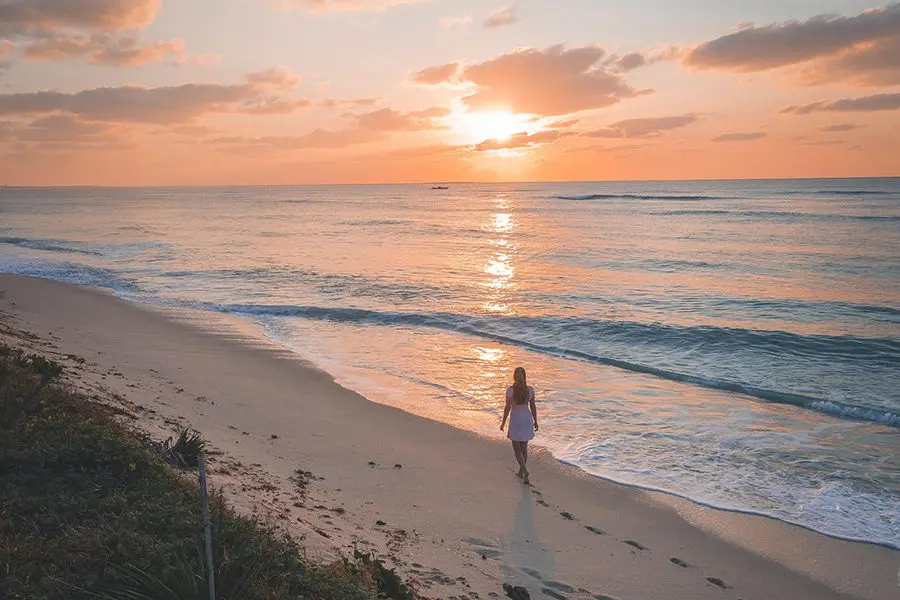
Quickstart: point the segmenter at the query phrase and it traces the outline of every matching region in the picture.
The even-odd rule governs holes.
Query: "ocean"
[[[164,188],[0,188],[0,271],[107,288],[132,301],[228,314],[251,320],[272,341],[331,372],[339,382],[373,400],[495,438],[512,368],[523,365],[536,389],[542,425],[536,442],[562,460],[599,477],[678,495],[705,505],[766,515],[838,537],[900,547],[900,179],[880,179],[608,183],[454,184],[441,191],[426,185]]]

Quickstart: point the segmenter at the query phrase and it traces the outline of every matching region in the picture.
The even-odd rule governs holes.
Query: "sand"
[[[241,510],[267,515],[303,541],[312,557],[327,561],[358,548],[383,555],[426,598],[501,598],[503,582],[526,587],[534,598],[821,600],[843,598],[900,599],[900,552],[872,545],[838,540],[767,518],[709,509],[664,494],[647,492],[589,476],[533,449],[529,464],[535,486],[526,488],[515,477],[516,464],[502,432],[489,439],[372,402],[336,384],[328,374],[240,331],[245,325],[225,320],[201,320],[123,301],[105,292],[37,279],[0,275],[2,338],[56,358],[68,366],[68,380],[102,401],[120,404],[137,426],[159,439],[170,435],[179,424],[188,424],[202,432],[220,454],[211,459],[212,479]],[[298,470],[310,473],[302,490],[294,478]]]

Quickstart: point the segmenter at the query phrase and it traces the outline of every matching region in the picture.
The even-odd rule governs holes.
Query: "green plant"
[[[168,464],[154,447],[117,421],[113,410],[65,387],[44,383],[43,370],[11,349],[0,344],[0,598],[38,600],[207,600],[206,575],[199,487]],[[301,547],[271,526],[235,513],[220,494],[212,494],[213,549],[218,600],[375,600],[376,594],[368,577],[339,565],[316,565],[304,559]],[[169,447],[191,456],[203,451],[202,439],[185,429]]]
[[[178,437],[174,441],[171,437],[164,441],[161,447],[163,456],[171,463],[183,467],[195,468],[199,466],[199,461],[200,455],[206,451],[208,447],[208,443],[199,432],[190,428],[184,427],[179,430]]]

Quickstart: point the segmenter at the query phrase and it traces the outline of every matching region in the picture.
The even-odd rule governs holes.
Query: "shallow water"
[[[140,189],[0,189],[0,270],[108,287],[126,298],[242,315],[262,324],[273,340],[316,362],[370,399],[495,436],[505,388],[514,366],[525,365],[538,394],[543,426],[538,441],[560,458],[597,475],[674,493],[711,505],[766,514],[838,536],[900,546],[900,179],[798,181],[456,185],[443,192],[420,186]]]

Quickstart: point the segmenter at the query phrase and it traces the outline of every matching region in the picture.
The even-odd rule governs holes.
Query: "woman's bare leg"
[[[528,443],[526,440],[525,442],[521,442],[522,453],[523,455],[524,461],[527,465],[528,453]]]
[[[521,477],[525,477],[527,473],[525,466],[525,462],[524,457],[522,453],[521,447],[521,443],[517,441],[512,441],[512,444],[515,456],[520,468],[518,474]]]

